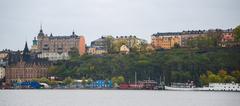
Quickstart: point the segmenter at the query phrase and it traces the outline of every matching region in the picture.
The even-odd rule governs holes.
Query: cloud
[[[31,40],[38,34],[40,23],[43,23],[44,32],[48,34],[52,33],[55,35],[70,35],[73,28],[76,32],[76,33],[85,36],[88,44],[92,41],[103,35],[112,35],[116,36],[123,35],[137,35],[138,37],[146,39],[150,42],[150,35],[156,32],[162,32],[198,29],[219,28],[227,28],[234,27],[239,24],[240,20],[239,6],[240,0],[168,0],[1,0],[0,9],[0,50],[4,48],[17,49],[22,49],[26,39],[31,46]]]

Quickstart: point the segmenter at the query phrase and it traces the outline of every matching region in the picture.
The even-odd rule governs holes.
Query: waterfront
[[[240,92],[218,92],[186,91],[168,91],[136,90],[0,90],[0,105],[3,106],[81,106],[139,106],[160,106],[158,105],[167,106],[177,106],[175,105],[182,106],[238,106],[240,103]]]

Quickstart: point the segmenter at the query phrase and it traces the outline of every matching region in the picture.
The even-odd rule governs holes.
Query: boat
[[[197,87],[190,85],[192,84],[184,83],[172,83],[172,85],[170,86],[165,86],[165,90],[183,91],[235,91],[239,92],[240,90],[240,84],[238,83],[209,83],[209,85],[207,86],[201,87]]]
[[[171,86],[164,86],[165,88],[165,90],[169,90],[180,91],[192,91],[199,90],[199,88],[195,88],[197,87],[193,84],[193,82],[189,83],[172,83]]]
[[[239,83],[235,83],[233,82],[231,83],[209,83],[209,86],[201,88],[199,88],[199,90],[204,91],[240,91],[240,84]]]

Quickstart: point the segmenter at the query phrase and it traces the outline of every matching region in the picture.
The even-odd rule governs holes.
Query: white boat
[[[199,89],[195,87],[197,86],[194,86],[193,82],[189,83],[171,83],[171,86],[165,86],[165,90],[169,90],[180,91],[192,91],[197,90]]]
[[[238,91],[239,93],[240,89],[240,84],[238,83],[209,83],[209,86],[207,87],[197,87],[191,86],[193,87],[185,86],[165,86],[165,90],[169,90],[182,91]]]
[[[199,88],[199,90],[206,91],[240,91],[240,84],[238,83],[209,83],[209,86],[207,87]]]
[[[200,89],[198,88],[193,88],[195,87],[187,88],[181,88],[175,87],[165,86],[165,90],[179,91],[196,91]]]

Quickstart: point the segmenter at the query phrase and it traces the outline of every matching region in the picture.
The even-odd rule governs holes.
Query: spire
[[[29,52],[28,45],[27,44],[27,40],[25,43],[24,51],[22,52]]]
[[[30,52],[28,48],[27,41],[25,44],[25,47],[23,51],[23,60],[26,62],[30,60]]]
[[[43,32],[42,27],[42,23],[40,26],[40,32]]]
[[[75,35],[74,28],[72,34],[73,35]]]
[[[40,33],[39,31],[38,36],[44,36],[44,34],[42,28],[42,23],[40,26]]]
[[[75,33],[74,29],[71,36],[77,36]]]

